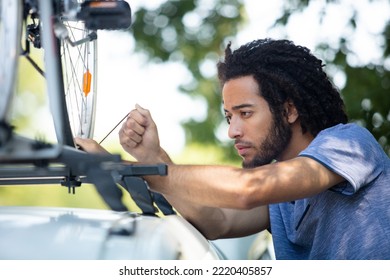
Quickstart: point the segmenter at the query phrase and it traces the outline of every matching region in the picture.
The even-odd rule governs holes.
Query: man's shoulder
[[[342,145],[345,149],[345,145],[350,146],[358,146],[364,148],[364,147],[379,148],[379,144],[375,138],[369,130],[355,123],[349,123],[345,124],[339,124],[332,127],[327,128],[321,131],[314,139],[310,145],[320,145],[329,144],[333,145],[338,144]]]
[[[318,136],[331,134],[332,135],[340,135],[338,134],[344,135],[345,133],[349,134],[353,133],[354,134],[366,134],[370,135],[371,133],[365,128],[355,123],[350,123],[342,124],[342,123],[322,130],[318,135]]]

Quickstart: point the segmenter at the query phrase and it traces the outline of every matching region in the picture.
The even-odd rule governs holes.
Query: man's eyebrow
[[[254,107],[254,105],[252,104],[241,104],[239,105],[233,106],[232,109],[234,111],[244,108],[250,107]],[[229,112],[229,110],[225,109],[224,110],[225,112]]]

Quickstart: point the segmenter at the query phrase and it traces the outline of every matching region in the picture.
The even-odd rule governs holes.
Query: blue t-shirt
[[[321,131],[308,147],[301,152],[299,156],[310,157],[346,179],[346,182],[341,184],[312,197],[290,202],[269,205],[271,226],[276,258],[280,259],[390,259],[390,159],[384,152],[373,136],[365,129],[355,124],[340,125]]]

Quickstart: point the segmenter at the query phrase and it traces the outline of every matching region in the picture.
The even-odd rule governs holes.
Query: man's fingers
[[[108,151],[106,150],[95,141],[96,140],[91,139],[87,139],[76,137],[75,139],[74,137],[75,144],[81,147],[82,149],[83,150],[90,153],[108,153]]]
[[[129,114],[128,119],[127,117],[126,121],[122,127],[127,135],[128,135],[128,133],[132,131],[137,134],[142,136],[145,131],[145,127],[142,122],[143,121],[143,117],[141,116],[135,116],[134,112],[133,114]]]
[[[146,109],[141,106],[137,103],[136,105],[135,103],[135,107],[137,111],[138,110],[142,115],[150,115],[150,114],[149,110]]]
[[[126,144],[134,147],[138,144],[142,142],[142,135],[140,135],[133,130],[129,129],[128,129],[125,127],[119,131],[120,140],[121,144]]]
[[[121,142],[132,141],[139,143],[142,141],[142,137],[145,131],[145,127],[144,127],[131,116],[129,116],[125,123],[122,126],[119,132],[120,138],[121,138]]]
[[[151,118],[149,110],[145,109],[138,104],[136,104],[134,109],[129,113],[127,118],[119,132],[120,137],[120,141],[122,145],[126,145],[129,147],[134,147],[138,144],[142,142],[143,136],[145,132],[149,122],[150,122]]]
[[[150,111],[149,110],[142,107],[138,104],[136,104],[135,107],[137,109],[135,109],[141,116],[142,114],[143,120],[143,125],[146,126],[150,125],[153,122]]]

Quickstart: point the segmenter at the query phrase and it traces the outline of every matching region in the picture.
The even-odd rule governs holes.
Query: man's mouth
[[[250,145],[247,144],[237,143],[236,142],[235,147],[241,157],[243,157],[247,154],[249,149],[250,149]]]

